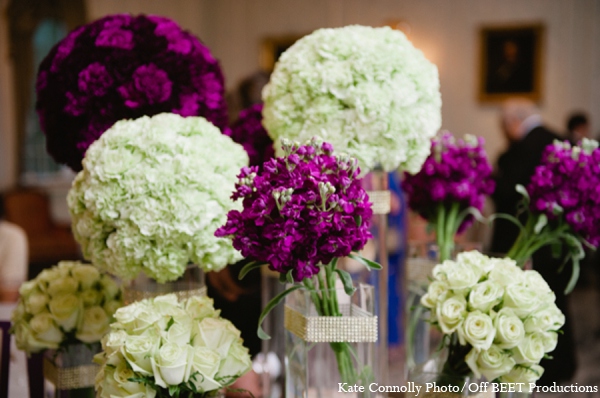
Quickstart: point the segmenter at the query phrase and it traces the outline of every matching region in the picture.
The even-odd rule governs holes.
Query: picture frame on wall
[[[480,48],[479,87],[478,94],[480,102],[500,102],[510,97],[524,97],[537,102],[541,101],[542,82],[543,41],[545,28],[543,24],[523,24],[525,25],[501,26],[480,27]]]
[[[273,71],[275,64],[281,55],[286,50],[304,35],[285,35],[281,36],[267,37],[262,40],[260,47],[260,64],[261,70],[269,73]]]

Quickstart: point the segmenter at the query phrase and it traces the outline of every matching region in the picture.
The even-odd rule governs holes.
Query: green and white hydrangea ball
[[[430,152],[430,140],[441,127],[441,100],[437,67],[426,59],[422,52],[414,47],[404,34],[388,27],[375,28],[362,26],[349,26],[341,28],[318,30],[298,41],[283,54],[276,65],[270,81],[263,91],[263,123],[278,149],[282,138],[303,142],[316,135],[331,143],[336,149],[358,159],[362,171],[366,172],[380,165],[386,172],[399,168],[410,173],[417,173]]]
[[[68,197],[74,235],[81,245],[85,257],[97,266],[126,280],[134,278],[142,271],[159,282],[175,280],[183,274],[188,263],[193,261],[206,271],[216,271],[240,259],[240,255],[232,246],[230,240],[214,237],[214,231],[226,221],[228,211],[242,206],[230,200],[240,168],[248,164],[248,157],[243,148],[221,133],[219,129],[202,117],[183,117],[173,114],[160,114],[155,116],[117,122],[89,147],[83,162],[83,169],[76,177]]]

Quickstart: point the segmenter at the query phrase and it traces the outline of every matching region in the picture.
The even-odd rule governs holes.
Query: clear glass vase
[[[425,363],[431,356],[441,342],[442,336],[437,331],[432,329],[428,320],[430,315],[428,310],[420,305],[420,300],[427,292],[432,270],[438,261],[438,249],[434,243],[422,242],[409,242],[409,255],[406,261],[405,270],[405,310],[406,372],[421,364]]]
[[[285,302],[286,356],[285,362],[286,374],[286,396],[307,398],[320,397],[367,397],[376,396],[370,390],[371,383],[377,383],[379,375],[373,372],[376,351],[377,329],[377,318],[374,314],[375,293],[374,286],[359,284],[356,291],[352,296],[348,296],[342,287],[318,292],[335,298],[342,316],[319,316],[314,303],[313,293],[303,288],[295,291],[288,295]],[[358,392],[352,387],[356,386],[363,392]]]
[[[53,396],[57,398],[91,398],[95,397],[95,392],[94,387],[96,374],[99,370],[99,366],[93,363],[93,356],[101,351],[101,346],[99,342],[92,344],[76,344],[68,345],[58,350],[46,350],[44,353],[44,362],[43,366],[46,389]]]
[[[186,267],[184,274],[178,279],[174,281],[164,283],[160,283],[141,272],[136,279],[124,284],[123,290],[124,304],[127,305],[140,300],[151,298],[170,293],[175,293],[180,300],[188,298],[192,296],[202,296],[206,295],[205,273],[198,265],[191,264]]]

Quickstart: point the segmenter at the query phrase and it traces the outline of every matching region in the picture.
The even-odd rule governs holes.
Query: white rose
[[[548,293],[553,293],[547,282],[544,279],[537,271],[533,270],[525,270],[523,276],[523,280],[526,286],[540,294],[545,295],[550,294]]]
[[[45,348],[51,348],[56,349],[63,339],[63,334],[54,320],[52,316],[49,313],[46,312],[36,315],[28,322],[31,330],[31,338],[29,344],[32,346],[42,346]]]
[[[191,357],[189,363],[190,369],[188,373],[190,382],[200,391],[213,391],[221,388],[222,384],[216,381],[215,378],[221,362],[221,356],[215,351],[205,347],[192,347],[191,351]]]
[[[82,292],[79,295],[84,305],[89,307],[99,305],[103,298],[103,295],[98,291],[94,289],[87,289]]]
[[[118,386],[125,391],[126,395],[122,395],[125,397],[130,397],[128,398],[137,397],[144,398],[151,388],[140,383],[129,381],[129,379],[135,377],[136,375],[133,370],[129,368],[125,362],[120,362],[116,367],[113,376]]]
[[[523,366],[525,365],[515,365],[511,371],[505,375],[500,378],[500,382],[505,383],[523,383],[523,392],[529,392],[530,383],[534,383],[544,374],[544,370],[541,366],[537,365]]]
[[[467,341],[474,348],[480,350],[486,350],[490,348],[495,336],[495,331],[492,320],[489,316],[477,310],[472,312],[468,313],[464,321],[457,330],[459,339],[462,345],[465,345]]]
[[[540,333],[531,333],[533,334],[526,335],[524,339],[512,350],[514,358],[517,364],[538,364],[543,357],[546,351],[544,341],[544,336]]]
[[[34,315],[46,310],[49,299],[48,295],[45,294],[38,291],[31,294],[25,302],[26,310],[30,313]]]
[[[79,288],[79,284],[74,278],[66,276],[55,280],[50,281],[47,290],[49,294],[53,297],[60,295],[75,294]]]
[[[476,274],[480,277],[490,271],[492,267],[492,263],[489,257],[477,251],[473,250],[474,251],[463,252],[459,253],[456,260],[457,262],[466,264],[472,267]]]
[[[192,318],[197,319],[203,319],[209,317],[219,317],[220,311],[214,309],[214,303],[212,299],[206,296],[193,296],[185,301],[185,308]]]
[[[144,375],[151,375],[153,371],[152,370],[151,358],[155,355],[159,345],[160,340],[158,336],[159,335],[145,334],[140,336],[127,336],[125,340],[124,344],[121,348],[121,352],[134,371],[138,372]]]
[[[138,302],[120,308],[114,313],[114,317],[121,327],[128,331],[132,331],[134,327],[134,321],[135,323],[137,313],[139,312],[140,306]]]
[[[83,289],[88,289],[97,283],[100,279],[100,273],[97,268],[91,265],[83,265],[83,264],[75,267],[71,270],[71,274],[74,279],[78,281]]]
[[[128,336],[126,332],[122,330],[113,330],[102,338],[102,347],[104,352],[109,355],[115,352],[120,352],[121,348],[125,343],[127,336]]]
[[[522,318],[526,317],[538,308],[541,303],[538,294],[534,291],[521,284],[514,284],[506,287],[504,298],[504,307],[512,308],[516,315]]]
[[[525,329],[528,333],[538,332],[555,331],[559,330],[565,324],[565,316],[556,305],[553,303],[531,313],[524,321]]]
[[[232,382],[238,377],[246,373],[252,367],[252,362],[247,348],[242,345],[241,339],[240,339],[232,344],[228,354],[222,362],[218,372],[219,378],[223,378]]]
[[[525,331],[524,326],[520,318],[516,316],[511,308],[502,308],[494,317],[494,325],[496,332],[494,343],[503,349],[507,349],[515,347],[521,342],[525,335]]]
[[[541,333],[544,345],[544,351],[547,353],[554,351],[557,345],[558,339],[558,333],[551,331],[547,332],[543,332]]]
[[[474,286],[469,294],[469,304],[470,308],[482,311],[487,313],[502,300],[504,289],[499,285],[490,281],[485,281]]]
[[[65,331],[68,332],[74,329],[78,323],[82,305],[78,297],[73,294],[64,294],[52,299],[49,303],[50,312],[59,326]]]
[[[193,346],[206,347],[218,352],[221,358],[225,358],[229,350],[232,343],[240,337],[240,332],[230,321],[219,318],[204,318],[200,323],[195,322],[193,332],[195,336],[193,342]]]
[[[152,307],[154,311],[156,311],[162,315],[174,315],[181,312],[181,308],[179,306],[178,300],[176,294],[169,294],[167,295],[159,296],[153,299],[153,303]]]
[[[112,300],[120,293],[120,288],[118,284],[108,275],[102,274],[100,279],[100,283],[101,289],[105,294],[106,300]]]
[[[180,346],[170,343],[165,343],[151,359],[152,368],[156,384],[164,388],[170,386],[174,386],[187,381],[186,377],[189,345],[184,346]]]
[[[21,284],[20,288],[19,289],[19,293],[22,299],[26,298],[35,291],[39,291],[36,280],[30,280],[32,281],[27,281]]]
[[[479,280],[480,275],[468,264],[456,262],[450,260],[446,260],[441,264],[435,266],[432,272],[435,279],[446,283],[450,289],[457,291],[463,291],[475,285]]]
[[[41,271],[36,278],[36,280],[40,283],[42,283],[47,286],[51,281],[56,280],[61,278],[61,275],[58,269],[53,267],[54,268],[48,268]]]
[[[99,306],[95,306],[84,309],[80,323],[76,333],[76,338],[86,343],[91,343],[99,341],[109,330],[110,321],[104,309]]]
[[[189,344],[191,339],[192,329],[192,319],[188,316],[176,316],[172,318],[173,322],[169,329],[164,333],[164,337],[166,341],[176,344],[182,345]]]
[[[512,369],[515,364],[514,359],[507,353],[496,345],[492,345],[489,349],[480,351],[474,348],[469,353],[465,358],[465,361],[469,367],[474,373],[477,378],[480,378],[482,374],[487,380],[492,381],[508,373]]]
[[[438,303],[436,309],[436,316],[439,324],[442,330],[445,334],[449,334],[457,330],[464,320],[467,313],[467,304],[463,295],[454,295],[444,300],[443,298]]]
[[[421,304],[426,307],[432,309],[436,308],[438,300],[449,290],[447,285],[443,282],[434,280],[429,284],[427,293],[421,298]]]
[[[510,285],[517,284],[523,281],[524,277],[523,272],[516,264],[513,260],[509,259],[494,259],[494,267],[490,271],[488,275],[488,280],[498,284],[505,287]]]

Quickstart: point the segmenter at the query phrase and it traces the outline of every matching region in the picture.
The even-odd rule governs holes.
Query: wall
[[[478,28],[483,25],[543,22],[546,26],[546,38],[543,99],[541,106],[544,118],[551,127],[562,131],[566,116],[572,109],[581,109],[590,113],[594,133],[600,130],[600,93],[600,0],[453,0],[217,0],[86,0],[89,20],[111,13],[122,12],[160,14],[173,18],[200,37],[221,61],[227,80],[228,89],[234,89],[241,80],[258,69],[260,42],[264,37],[308,33],[317,28],[340,26],[349,24],[382,25],[391,20],[402,20],[410,27],[409,39],[439,66],[443,103],[443,127],[459,134],[469,133],[485,136],[490,157],[495,158],[505,145],[498,128],[498,106],[480,105],[476,100],[478,48]],[[0,189],[14,183],[15,156],[8,148],[14,145],[12,111],[8,94],[10,79],[7,57],[5,22],[0,25]]]
[[[0,192],[13,186],[16,182],[16,170],[17,166],[15,125],[13,104],[12,67],[10,61],[8,34],[8,25],[5,11],[8,5],[8,0],[0,0],[0,108]]]

